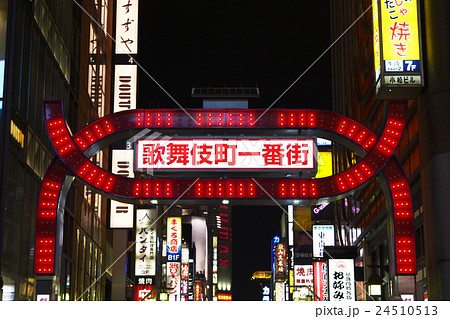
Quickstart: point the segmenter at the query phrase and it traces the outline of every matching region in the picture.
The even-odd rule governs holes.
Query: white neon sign
[[[217,138],[178,139],[142,139],[136,141],[136,168],[141,170],[150,169],[168,170],[173,169],[293,169],[312,170],[316,169],[316,148],[314,139],[224,139]]]

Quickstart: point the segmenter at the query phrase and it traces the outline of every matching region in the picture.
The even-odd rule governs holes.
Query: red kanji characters
[[[192,156],[192,164],[194,165],[198,165],[203,163],[208,164],[212,164],[212,160],[209,160],[212,154],[212,146],[205,144],[199,145],[197,148],[197,144],[194,144],[191,152]],[[199,157],[198,161],[197,159],[197,154]]]
[[[405,41],[411,40],[407,37],[411,35],[410,30],[410,24],[405,22],[400,23],[396,22],[395,22],[393,26],[390,27],[391,33],[391,42],[395,38],[396,38],[400,41],[401,41],[403,37]]]
[[[159,163],[164,164],[165,162],[163,158],[163,156],[165,153],[165,146],[161,146],[158,142],[157,144],[144,144],[143,149],[143,164],[155,165]]]
[[[229,165],[235,165],[236,163],[236,145],[220,144],[216,144],[215,147],[215,164],[222,163],[227,163],[227,161]],[[232,151],[231,152],[230,156],[231,158],[229,160],[229,155],[228,150]]]
[[[282,159],[284,155],[283,154],[282,144],[264,144],[264,146],[262,150],[263,154],[261,155],[264,157],[264,161],[265,165],[282,165]]]
[[[287,151],[286,155],[288,159],[288,163],[289,165],[294,164],[298,164],[307,165],[308,163],[307,153],[308,154],[307,144],[303,144],[301,145],[297,144],[293,144],[293,145],[289,144],[287,147]],[[305,147],[307,148],[302,148]]]
[[[189,160],[189,145],[187,144],[175,144],[171,143],[167,145],[167,149],[168,153],[167,160],[169,165],[173,163],[180,163],[184,165],[188,164]]]

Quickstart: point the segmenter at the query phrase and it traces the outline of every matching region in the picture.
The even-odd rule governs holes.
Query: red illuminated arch
[[[70,168],[75,176],[108,197],[124,201],[135,202],[152,198],[177,198],[183,194],[183,198],[205,199],[224,198],[249,198],[258,199],[271,197],[277,199],[313,199],[326,198],[330,200],[341,197],[365,183],[382,170],[388,182],[392,196],[396,240],[397,272],[404,274],[415,273],[414,228],[413,224],[412,201],[406,177],[393,154],[399,143],[406,124],[407,101],[390,101],[386,123],[380,138],[364,126],[349,118],[330,112],[318,110],[271,110],[267,111],[243,110],[194,110],[190,112],[192,118],[180,110],[135,110],[116,113],[104,117],[88,125],[72,137],[65,123],[61,101],[49,101],[44,103],[45,123],[52,143],[60,159],[53,162],[45,177],[53,184],[61,183]],[[329,132],[346,139],[359,146],[366,155],[355,165],[336,175],[319,179],[258,179],[257,185],[254,180],[244,179],[142,179],[132,179],[113,174],[95,165],[84,154],[95,148],[96,143],[110,137],[130,130],[143,128],[162,129],[240,129],[315,129]],[[58,196],[54,196],[57,189],[50,193],[47,189],[45,178],[39,201],[38,215],[42,209],[57,207]],[[53,269],[41,267],[35,258],[35,273],[52,273]],[[58,171],[60,175],[56,177],[53,171]],[[35,241],[38,243],[38,232]],[[63,173],[63,165],[67,167]]]

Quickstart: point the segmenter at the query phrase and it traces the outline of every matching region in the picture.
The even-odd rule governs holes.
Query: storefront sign
[[[181,290],[180,265],[182,265],[178,262],[167,262],[167,285],[169,297],[170,302],[171,301],[179,301]]]
[[[355,295],[354,268],[354,259],[330,259],[328,263],[329,275],[329,292],[330,301],[355,301]]]
[[[110,228],[133,228],[133,221],[134,205],[111,200],[110,221]],[[112,173],[123,176],[132,178],[134,177],[133,164],[132,166],[134,155],[132,150],[112,150]]]
[[[113,108],[114,112],[126,111],[127,110],[136,109],[137,85],[137,65],[128,64],[126,65],[116,65],[115,68],[114,93],[114,104]]]
[[[136,209],[136,244],[135,276],[156,276],[156,228],[155,224],[157,216],[156,215],[156,209]]]
[[[276,243],[275,254],[275,264],[276,262],[275,269],[276,273],[275,271],[276,276],[284,276],[286,273],[286,268],[287,264],[286,257],[286,245],[283,243],[278,243],[277,245]]]
[[[285,283],[283,282],[276,282],[275,285],[275,301],[285,301]]]
[[[116,19],[116,54],[137,54],[138,34],[138,6],[139,0],[117,0]]]
[[[146,300],[149,299],[154,299],[155,297],[156,292],[155,291],[152,292],[152,291],[156,287],[153,285],[135,285],[135,292],[134,301],[142,301],[146,296]],[[153,293],[149,294],[151,292]]]
[[[313,272],[313,266],[311,265],[295,265],[294,268],[294,285],[297,286],[307,286],[311,288],[311,291],[313,288],[314,277]]]
[[[167,220],[167,261],[175,261],[180,262],[181,260],[181,217],[168,217]]]
[[[374,50],[376,77],[377,82],[382,74],[381,82],[377,87],[377,92],[382,96],[401,98],[415,97],[422,84],[423,75],[421,65],[419,17],[418,12],[418,0],[386,0],[388,1],[372,0],[374,30]],[[417,89],[407,90],[408,87]],[[390,88],[384,91],[385,86]],[[399,91],[398,88],[404,88]]]
[[[323,257],[324,246],[334,246],[335,244],[334,229],[334,225],[313,225],[313,257]]]
[[[320,300],[321,301],[325,301],[329,300],[328,295],[328,280],[327,263],[325,262],[315,262],[313,263],[314,271],[314,291],[317,296],[319,296]]]
[[[142,170],[147,169],[169,170],[174,169],[291,169],[311,170],[316,169],[316,150],[314,139],[195,139],[177,139],[173,138],[156,140],[142,139],[136,141],[136,169]]]

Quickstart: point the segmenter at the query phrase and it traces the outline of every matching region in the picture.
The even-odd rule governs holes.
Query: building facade
[[[375,273],[383,280],[382,293],[374,299],[388,300],[395,295],[413,291],[415,300],[446,300],[450,299],[449,288],[448,251],[445,247],[450,241],[444,225],[448,223],[449,198],[443,194],[449,189],[450,153],[448,124],[450,104],[448,71],[449,62],[440,58],[448,53],[449,39],[448,34],[434,31],[438,28],[445,28],[450,22],[448,15],[443,13],[450,9],[447,1],[418,1],[421,24],[421,41],[425,84],[423,90],[414,98],[408,100],[408,114],[407,125],[400,144],[395,154],[401,163],[408,178],[412,194],[415,220],[417,273],[413,281],[392,272],[388,266],[395,261],[390,250],[393,245],[393,234],[381,180],[377,178],[351,196],[336,204],[336,219],[339,232],[340,245],[356,245],[360,253],[359,262],[364,265],[366,286],[371,274]],[[331,1],[332,40],[338,38],[354,21],[359,20],[336,44],[332,49],[333,111],[348,116],[362,123],[376,133],[382,132],[386,100],[376,99],[372,9],[362,16],[365,10],[373,6],[375,2],[370,0],[347,1]],[[338,145],[334,145],[334,171],[340,172],[355,164],[360,158]],[[358,298],[362,300],[370,300],[362,289]]]
[[[69,0],[56,0],[10,1],[2,0],[0,4],[1,24],[1,108],[1,162],[0,267],[3,284],[3,295],[0,300],[36,300],[40,288],[33,270],[36,208],[41,182],[50,163],[55,154],[47,136],[43,119],[42,100],[63,100],[68,126],[75,131],[98,117],[108,113],[112,43],[100,26],[112,29],[112,1],[104,0],[83,1],[79,4]],[[102,198],[86,189],[80,182],[75,182],[68,194],[65,206],[58,221],[60,237],[57,254],[60,258],[55,270],[55,275],[45,279],[52,284],[52,294],[47,297],[53,300],[101,300],[106,298],[106,278],[94,284],[95,280],[105,269],[110,242],[106,228],[106,204],[101,205]],[[97,154],[95,161],[108,164],[107,152]],[[89,16],[94,17],[99,23],[92,21]],[[95,43],[96,49],[89,50]]]

